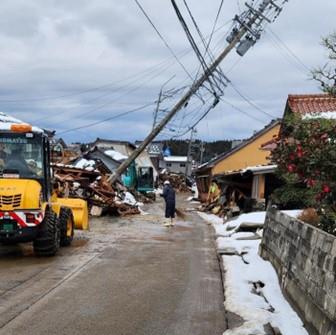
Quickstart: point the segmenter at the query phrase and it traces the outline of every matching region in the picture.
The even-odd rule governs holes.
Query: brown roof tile
[[[324,94],[312,94],[308,95],[288,95],[288,104],[292,112],[297,113],[303,114],[312,113],[316,113],[336,111],[336,98],[330,95]]]

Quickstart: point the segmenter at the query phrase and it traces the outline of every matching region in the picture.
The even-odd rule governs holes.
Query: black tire
[[[40,231],[37,238],[33,243],[34,251],[37,256],[41,256],[45,257],[50,256],[54,256],[58,250],[60,246],[60,229],[59,222],[57,216],[53,211],[48,209],[45,214],[45,216],[41,224]]]
[[[61,210],[59,219],[60,223],[60,235],[61,233],[60,241],[60,245],[63,246],[70,246],[72,242],[74,234],[74,224],[73,215],[71,209],[67,208],[62,208]],[[68,229],[70,230],[70,235],[69,237],[67,233]]]

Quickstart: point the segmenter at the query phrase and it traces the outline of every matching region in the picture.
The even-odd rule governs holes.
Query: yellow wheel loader
[[[52,186],[52,172],[50,166],[50,149],[48,137],[41,129],[27,124],[19,124],[10,123],[0,127],[0,243],[7,244],[33,242],[35,254],[39,256],[51,256],[55,255],[60,246],[67,246],[71,244],[75,228],[88,230],[88,216],[87,203],[82,199],[58,198]]]

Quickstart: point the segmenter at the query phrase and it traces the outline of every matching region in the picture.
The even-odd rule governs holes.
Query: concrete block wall
[[[336,237],[326,233],[310,225],[306,224],[283,213],[272,208],[267,213],[262,242],[260,246],[260,253],[263,258],[270,261],[275,268],[278,274],[280,283],[285,293],[294,305],[305,321],[311,334],[330,335],[336,335]]]

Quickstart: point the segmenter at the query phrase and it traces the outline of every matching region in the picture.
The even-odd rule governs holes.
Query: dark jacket
[[[171,185],[165,185],[163,191],[162,196],[165,200],[167,202],[175,203],[175,192]]]
[[[161,196],[165,199],[166,204],[165,213],[165,217],[168,218],[174,218],[175,216],[175,192],[171,185],[166,185]]]

